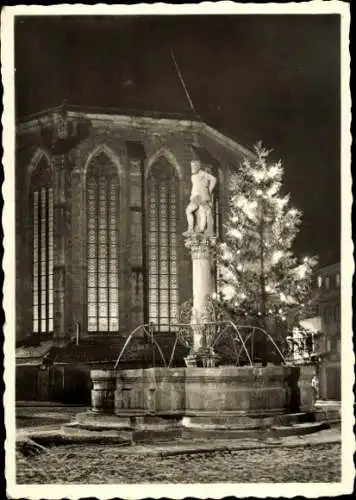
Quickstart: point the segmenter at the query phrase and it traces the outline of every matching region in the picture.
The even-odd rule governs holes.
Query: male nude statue
[[[218,180],[212,175],[201,169],[201,164],[199,160],[192,160],[191,165],[192,177],[191,175],[192,189],[190,198],[190,202],[186,209],[186,214],[188,225],[188,230],[182,235],[188,236],[197,232],[202,232],[213,233],[212,204],[212,194]]]

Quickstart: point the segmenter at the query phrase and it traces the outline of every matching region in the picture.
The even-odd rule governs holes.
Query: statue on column
[[[213,191],[218,180],[212,175],[201,169],[201,164],[199,160],[191,160],[191,166],[192,176],[191,174],[192,187],[190,201],[186,209],[186,214],[188,225],[187,231],[183,233],[183,236],[189,236],[198,233],[203,233],[209,236],[213,236],[213,216],[212,212],[213,204]]]

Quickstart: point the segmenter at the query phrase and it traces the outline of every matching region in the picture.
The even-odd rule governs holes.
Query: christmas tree
[[[283,171],[282,162],[268,162],[271,150],[267,150],[260,141],[254,148],[255,156],[253,160],[245,159],[232,176],[229,186],[229,214],[225,229],[224,242],[218,246],[217,260],[219,272],[217,302],[238,321],[261,326],[278,341],[283,341],[294,326],[298,324],[309,296],[313,269],[317,262],[316,257],[304,257],[301,261],[293,254],[292,245],[298,233],[301,221],[301,212],[290,205],[290,195],[281,195]]]

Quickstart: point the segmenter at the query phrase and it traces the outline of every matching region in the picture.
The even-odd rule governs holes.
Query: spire
[[[177,62],[172,49],[171,48],[170,54],[178,76],[186,96],[188,102],[191,109],[198,120],[201,121],[201,119],[195,108],[192,100],[182,74],[180,70]]]

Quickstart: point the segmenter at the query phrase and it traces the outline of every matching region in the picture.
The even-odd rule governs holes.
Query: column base
[[[212,368],[218,365],[219,357],[212,348],[201,348],[196,351],[191,351],[188,356],[184,358],[187,367],[197,367]]]
[[[186,357],[184,359],[187,367],[197,367],[198,365],[198,357],[195,353],[191,353]]]

